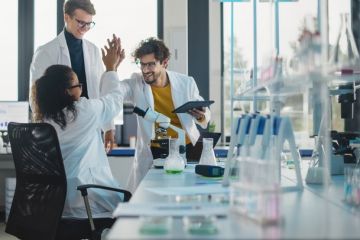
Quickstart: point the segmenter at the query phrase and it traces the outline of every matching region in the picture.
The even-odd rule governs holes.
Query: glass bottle
[[[4,145],[3,137],[0,132],[0,154],[5,154],[6,152],[6,147],[5,149]]]
[[[330,58],[330,64],[334,66],[339,70],[348,69],[353,69],[353,68],[359,60],[359,53],[355,41],[351,27],[348,20],[350,15],[347,13],[340,14],[341,20],[340,27],[336,43],[332,51]]]
[[[185,166],[185,162],[183,157],[180,155],[179,151],[179,147],[178,140],[176,139],[169,139],[169,152],[168,156],[165,160],[164,167],[165,172],[171,174],[176,174],[180,173],[184,170]]]
[[[202,139],[203,143],[203,147],[201,157],[199,163],[201,165],[211,165],[216,166],[217,164],[216,159],[213,148],[213,138],[204,138]]]

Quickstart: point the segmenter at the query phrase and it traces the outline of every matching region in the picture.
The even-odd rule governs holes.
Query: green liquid
[[[168,233],[168,231],[165,227],[159,226],[152,226],[148,227],[144,227],[140,228],[140,233],[146,235],[163,235]]]
[[[191,228],[188,230],[190,234],[199,235],[214,235],[218,233],[218,231],[216,227],[212,226],[204,226],[206,227]]]
[[[178,174],[182,172],[184,170],[166,170],[166,173],[169,174]]]

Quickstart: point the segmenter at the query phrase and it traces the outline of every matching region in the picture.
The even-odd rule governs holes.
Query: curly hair
[[[152,54],[152,52],[155,56],[155,59],[160,61],[161,64],[165,59],[169,59],[170,57],[170,52],[168,48],[164,43],[162,40],[152,37],[150,37],[140,42],[140,43],[137,49],[132,54],[136,61],[145,55]]]
[[[75,74],[70,67],[63,65],[52,65],[46,69],[44,75],[37,80],[32,87],[33,115],[34,120],[37,121],[52,120],[59,125],[61,129],[65,129],[68,122],[76,120],[77,112],[75,106],[75,101],[73,97],[67,94],[67,90],[71,85],[71,81]]]

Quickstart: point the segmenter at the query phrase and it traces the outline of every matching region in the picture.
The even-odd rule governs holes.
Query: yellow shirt
[[[170,118],[171,122],[171,124],[182,129],[183,129],[180,121],[176,113],[172,113],[172,112],[175,108],[173,103],[171,91],[171,87],[170,82],[166,87],[162,88],[151,86],[152,91],[154,100],[154,105],[155,111],[156,111]],[[178,138],[177,133],[173,130],[169,128],[168,130],[167,128],[167,135],[171,137],[172,138]],[[187,135],[186,136],[186,144],[190,143],[191,142]]]

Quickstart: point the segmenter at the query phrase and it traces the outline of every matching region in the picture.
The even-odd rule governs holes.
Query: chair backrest
[[[10,234],[14,235],[21,239],[55,239],[57,226],[61,218],[65,200],[67,187],[65,170],[57,136],[55,129],[50,124],[42,123],[32,123],[26,124],[14,123],[10,123],[8,127],[8,132],[12,150],[16,173],[16,187],[13,201],[5,231]]]

